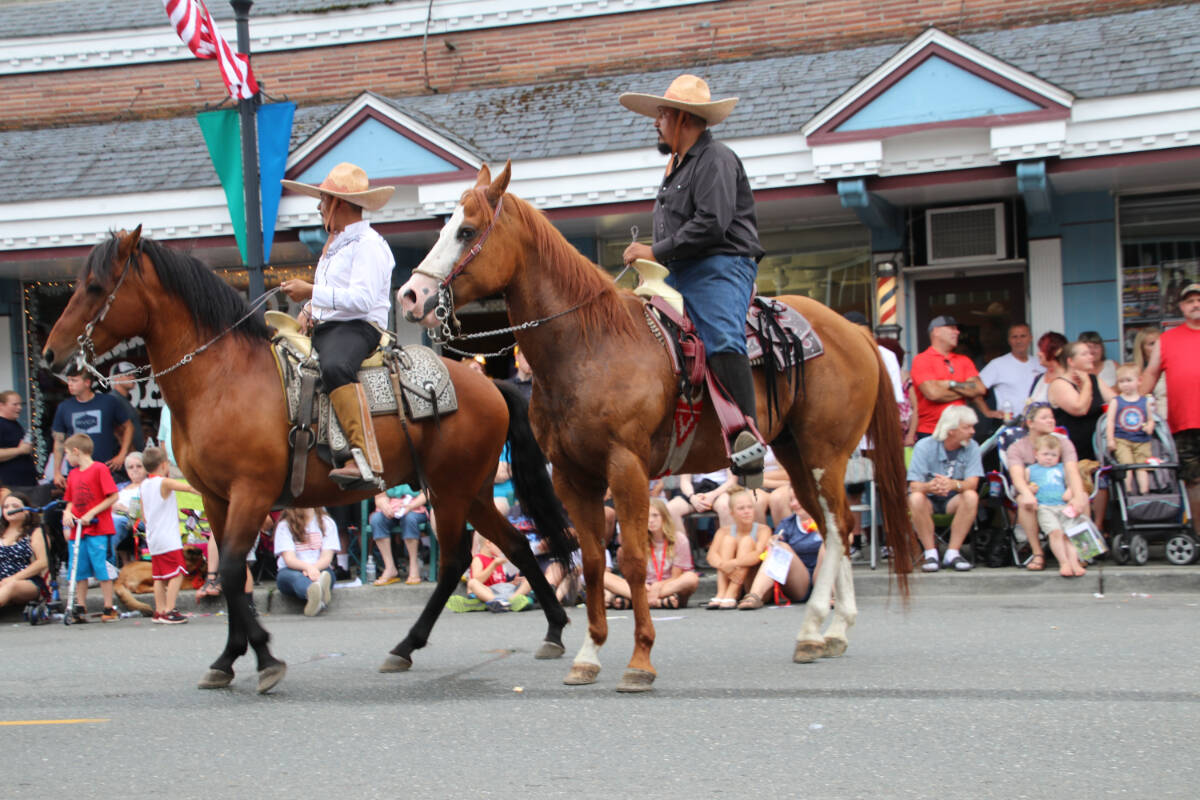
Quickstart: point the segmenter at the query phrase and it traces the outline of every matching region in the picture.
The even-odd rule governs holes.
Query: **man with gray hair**
[[[960,571],[970,570],[974,566],[961,555],[960,549],[975,520],[979,505],[978,485],[984,474],[979,445],[973,438],[977,416],[974,411],[964,405],[951,405],[944,408],[932,435],[918,441],[914,447],[906,478],[909,483],[908,504],[916,534],[924,550],[923,572],[936,572],[942,566]],[[949,544],[940,563],[934,533],[934,513],[953,514]]]

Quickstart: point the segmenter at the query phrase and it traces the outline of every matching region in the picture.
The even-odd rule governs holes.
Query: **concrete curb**
[[[964,573],[944,571],[928,574],[916,572],[909,577],[914,602],[925,596],[954,596],[977,595],[1018,596],[1028,594],[1134,594],[1200,593],[1200,565],[1176,566],[1131,566],[1095,565],[1082,578],[1063,579],[1052,566],[1039,573],[1013,567],[994,569],[979,567]],[[399,583],[384,587],[366,586],[335,587],[329,611],[417,611],[424,607],[433,591],[434,583],[425,582],[412,586]],[[854,570],[857,597],[898,597],[895,580],[887,571],[887,561],[875,570],[856,562]],[[254,587],[255,604],[261,613],[280,614],[300,614],[304,603],[278,593],[272,581]],[[224,601],[218,598],[209,598],[196,602],[193,590],[180,593],[178,608],[185,613],[210,614],[224,611]],[[709,571],[702,575],[692,606],[705,601],[716,593],[716,575]],[[0,614],[0,622],[20,622],[20,608],[5,608]],[[102,604],[99,589],[90,589],[88,598],[90,611],[99,612]],[[145,603],[153,606],[153,595],[138,596]]]

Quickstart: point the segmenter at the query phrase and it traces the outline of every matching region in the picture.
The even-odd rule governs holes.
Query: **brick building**
[[[742,155],[756,192],[766,256],[759,268],[761,292],[810,294],[839,309],[872,312],[879,265],[896,270],[900,335],[910,353],[924,345],[924,323],[936,313],[956,314],[977,359],[998,354],[1007,322],[1026,319],[1039,332],[1098,330],[1116,351],[1140,328],[1171,321],[1172,289],[1199,277],[1200,241],[1200,7],[1192,3],[1135,1],[891,0],[869,3],[828,0],[458,0],[454,2],[263,0],[252,7],[251,34],[255,73],[268,92],[298,103],[287,175],[317,181],[333,162],[350,159],[399,189],[387,207],[371,217],[396,250],[398,284],[431,244],[441,221],[479,165],[513,159],[513,191],[537,204],[582,251],[614,271],[634,224],[647,231],[651,201],[663,168],[650,124],[615,103],[621,90],[661,92],[681,70],[705,75],[717,96],[740,96],[738,108],[714,133]],[[0,5],[0,182],[0,316],[0,371],[18,387],[35,386],[29,358],[64,299],[64,287],[90,246],[111,229],[142,224],[148,235],[196,253],[243,284],[227,209],[193,115],[225,94],[214,63],[195,61],[178,40],[158,4],[141,0],[31,1]],[[268,280],[313,263],[321,239],[315,202],[284,195]],[[502,318],[502,305],[486,302],[463,319],[483,328]],[[235,32],[229,5],[214,3],[212,12],[230,40]]]

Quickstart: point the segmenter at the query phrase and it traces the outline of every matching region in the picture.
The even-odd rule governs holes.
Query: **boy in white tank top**
[[[168,477],[170,467],[164,451],[154,446],[143,451],[143,460],[148,476],[141,485],[142,514],[145,519],[148,549],[151,555],[152,577],[154,582],[155,610],[152,622],[164,624],[186,623],[187,619],[176,608],[177,597],[186,569],[183,556],[176,491],[195,491],[184,481]]]

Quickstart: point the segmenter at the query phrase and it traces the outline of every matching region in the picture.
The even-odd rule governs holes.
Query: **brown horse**
[[[602,497],[611,486],[622,531],[647,530],[649,477],[664,463],[670,441],[677,386],[667,355],[643,320],[639,298],[617,289],[611,277],[577,252],[536,209],[507,191],[510,166],[493,181],[486,165],[480,170],[476,186],[465,193],[431,251],[397,295],[408,318],[429,325],[447,317],[449,308],[502,291],[512,324],[519,327],[515,335],[534,372],[531,416],[535,433],[553,465],[555,485],[578,531],[584,559],[590,634],[575,659],[566,683],[591,683],[599,672],[598,652],[607,635],[602,582],[604,567]],[[891,561],[903,597],[912,556],[905,498],[900,427],[892,389],[871,338],[830,309],[806,297],[781,297],[809,320],[824,343],[824,354],[805,364],[802,380],[756,371],[759,426],[791,480],[799,500],[812,512],[829,544],[792,656],[797,662],[841,654],[857,613],[845,537],[853,522],[843,483],[846,464],[865,432],[874,441],[876,470]],[[649,658],[654,636],[644,585],[646,550],[644,537],[623,538],[621,568],[631,588],[636,623],[634,653],[617,690],[647,690],[656,676]],[[694,445],[680,472],[709,472],[728,463],[712,404],[706,402]],[[779,408],[766,414],[767,381],[773,381]],[[836,612],[825,637],[821,635],[836,582]]]
[[[172,443],[175,456],[190,483],[200,492],[221,554],[219,569],[229,611],[229,633],[226,647],[201,681],[200,688],[217,688],[233,681],[233,662],[252,645],[257,656],[260,693],[268,690],[282,678],[286,666],[269,652],[268,635],[241,592],[246,558],[264,516],[282,493],[289,474],[288,424],[284,394],[269,345],[269,329],[253,315],[242,297],[201,262],[140,236],[140,229],[120,233],[94,248],[82,269],[70,302],[51,332],[43,352],[44,361],[59,370],[80,350],[85,358],[136,335],[144,339],[152,367],[173,418]],[[446,361],[459,401],[459,410],[439,420],[407,423],[408,436],[395,415],[374,417],[387,485],[418,482],[417,460],[428,482],[440,547],[438,585],[407,637],[391,651],[380,671],[402,671],[411,666],[411,651],[424,646],[440,611],[469,563],[471,537],[464,532],[467,520],[502,549],[529,580],[544,608],[550,626],[537,658],[553,658],[562,655],[561,632],[568,620],[523,536],[498,513],[492,501],[492,484],[507,433],[515,486],[527,512],[550,541],[553,555],[564,560],[570,551],[566,522],[546,474],[544,459],[530,429],[522,396],[513,386],[504,389],[457,362]],[[305,487],[291,505],[304,508],[369,499],[370,492],[342,492],[331,480],[314,452],[309,455]]]

